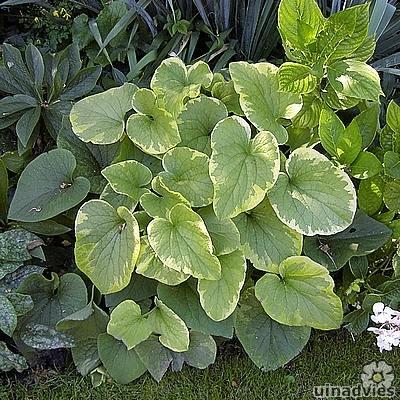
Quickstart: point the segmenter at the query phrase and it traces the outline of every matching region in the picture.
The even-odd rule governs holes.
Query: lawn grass
[[[400,351],[387,352],[380,354],[371,335],[365,335],[354,341],[345,331],[334,334],[316,334],[303,352],[286,367],[273,372],[263,373],[238,349],[229,347],[219,354],[216,363],[205,371],[186,367],[179,373],[169,372],[158,385],[148,374],[130,385],[120,385],[109,382],[97,388],[92,388],[89,378],[84,378],[77,375],[72,368],[67,371],[56,373],[36,373],[27,380],[16,381],[3,385],[0,390],[0,400],[26,399],[33,400],[126,400],[280,400],[300,400],[313,399],[312,392],[313,386],[328,383],[335,385],[353,385],[359,383],[363,366],[373,361],[383,360],[392,365],[396,374],[395,384],[400,394]]]

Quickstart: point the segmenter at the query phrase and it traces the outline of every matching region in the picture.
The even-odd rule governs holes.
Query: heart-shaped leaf
[[[140,250],[139,226],[131,212],[126,207],[120,207],[116,210],[103,200],[91,200],[81,207],[77,215],[75,227],[76,236],[75,257],[78,268],[87,275],[103,294],[117,292],[128,285]]]
[[[279,170],[279,152],[276,140],[270,132],[260,132],[251,140],[251,128],[241,117],[228,117],[217,124],[212,134],[212,155],[210,161],[210,175],[214,185],[214,210],[218,218],[222,219],[231,218],[242,212],[253,208],[262,201],[267,190],[271,188],[276,181]]]
[[[299,148],[292,152],[286,163],[286,173],[280,173],[277,182],[267,195],[279,219],[287,225],[298,232],[311,236],[317,234],[329,235],[342,231],[351,224],[356,210],[356,195],[354,187],[348,175],[336,167],[325,157],[313,149],[307,148]]]
[[[85,198],[89,191],[90,187],[90,183],[86,178],[82,177],[73,178],[73,173],[76,166],[76,160],[70,151],[62,149],[56,149],[42,154],[29,163],[20,176],[15,194],[11,203],[8,218],[25,222],[36,222],[45,220],[53,217],[77,205]],[[32,182],[36,183],[32,186]]]
[[[343,316],[341,299],[333,292],[334,282],[326,268],[303,256],[294,256],[288,258],[279,265],[279,274],[266,273],[255,285],[255,294],[267,314],[276,321],[282,324],[292,326],[308,326],[318,329],[326,330],[340,328]]]

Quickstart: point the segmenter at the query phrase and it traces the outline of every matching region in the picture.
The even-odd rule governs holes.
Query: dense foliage
[[[373,304],[381,302],[396,308],[400,301],[400,107],[392,100],[385,111],[380,104],[383,94],[378,73],[368,63],[376,44],[369,28],[369,6],[363,3],[325,17],[316,3],[303,0],[282,0],[279,7],[278,26],[288,61],[276,66],[267,62],[231,62],[227,71],[213,72],[203,60],[186,65],[179,57],[169,57],[156,68],[148,87],[139,87],[113,67],[112,73],[126,83],[102,91],[95,86],[102,68],[93,65],[82,69],[77,44],[54,56],[44,56],[31,44],[24,54],[5,44],[2,76],[15,83],[9,97],[0,100],[2,127],[14,126],[20,143],[19,155],[7,151],[0,159],[0,301],[3,311],[0,321],[4,339],[0,344],[0,369],[20,371],[36,361],[40,351],[70,347],[74,363],[82,375],[90,374],[95,385],[109,376],[124,384],[148,372],[159,381],[168,369],[180,370],[184,363],[202,369],[214,362],[218,342],[236,337],[255,364],[264,370],[276,369],[294,358],[306,346],[312,329],[331,330],[343,325],[355,335],[367,329]],[[81,45],[92,64],[111,65],[126,51],[119,47],[126,42],[119,22],[107,33],[99,27],[107,22],[99,15],[94,23],[82,18],[79,34],[92,33]],[[41,125],[49,131],[45,152],[33,159],[31,148],[36,149]],[[96,26],[102,37],[113,32],[108,43],[96,40]],[[95,89],[96,94],[77,100]]]

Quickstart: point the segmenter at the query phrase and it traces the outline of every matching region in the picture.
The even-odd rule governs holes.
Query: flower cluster
[[[371,316],[371,320],[375,323],[380,325],[380,327],[371,327],[367,330],[370,331],[377,335],[377,344],[381,352],[384,350],[391,351],[393,346],[400,346],[400,312],[392,309],[380,302],[374,304],[373,309],[374,315]]]

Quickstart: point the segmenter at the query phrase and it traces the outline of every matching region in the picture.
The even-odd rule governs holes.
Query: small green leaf
[[[97,144],[108,144],[117,142],[122,137],[125,127],[125,116],[128,111],[132,109],[132,97],[138,87],[132,84],[125,84],[119,87],[110,89],[104,92],[86,97],[73,105],[70,115],[70,120],[72,124],[72,129],[79,138],[85,142],[91,142]]]
[[[24,147],[28,146],[29,141],[40,118],[41,112],[41,107],[35,107],[25,111],[18,121],[16,125],[16,132],[19,139]]]
[[[388,106],[387,110],[386,119],[387,123],[392,130],[397,133],[400,133],[400,106],[395,103],[394,100],[391,100]]]
[[[190,276],[170,268],[163,264],[149,244],[146,236],[141,237],[141,243],[139,256],[136,267],[136,273],[140,274],[148,278],[153,279],[165,284],[173,286],[181,283],[188,279]]]
[[[400,179],[400,154],[393,151],[389,151],[384,154],[384,164],[385,174],[395,179]]]
[[[358,179],[366,179],[374,177],[382,171],[383,167],[381,162],[374,154],[367,151],[362,151],[364,152],[360,152],[358,156],[349,168],[349,173],[354,177]]]
[[[149,225],[147,230],[149,243],[162,262],[170,268],[174,269],[179,272],[192,275],[197,278],[213,280],[220,279],[221,273],[221,267],[218,258],[212,254],[213,249],[211,239],[204,223],[200,216],[183,204],[177,204],[170,209],[168,219],[157,217]]]
[[[98,350],[101,362],[102,362],[110,375],[119,383],[126,384],[138,378],[145,373],[146,369],[139,357],[134,349],[128,350],[122,342],[115,339],[110,335],[104,333],[99,335],[97,340]]]
[[[13,353],[9,350],[4,342],[0,341],[0,371],[8,372],[14,369],[18,372],[21,372],[29,367],[24,357],[18,354]]]
[[[338,61],[328,66],[328,81],[336,92],[345,96],[364,100],[379,101],[379,96],[383,94],[381,89],[379,76],[376,70],[365,63],[355,60],[347,60],[343,61]]]
[[[279,122],[280,118],[293,119],[300,110],[302,106],[302,101],[300,95],[279,92],[278,72],[278,68],[271,64],[267,63],[250,64],[246,62],[235,62],[230,64],[229,70],[237,92],[240,96],[240,104],[247,118],[255,125],[258,130],[271,132],[276,138],[279,144],[286,143],[288,136],[286,129]]]
[[[0,294],[0,308],[2,311],[0,319],[0,330],[4,332],[7,335],[11,337],[12,336],[17,325],[17,315],[15,309],[13,305],[8,298],[4,295]]]
[[[312,75],[312,71],[310,67],[300,64],[290,62],[286,62],[280,66],[278,71],[279,89],[280,91],[293,93],[304,94],[314,91],[317,86],[318,82],[318,78],[316,76]]]
[[[240,292],[243,286],[246,274],[246,261],[241,251],[238,250],[229,254],[220,256],[219,260],[221,264],[221,279],[212,281],[208,280],[199,280],[197,288],[200,296],[200,301],[203,308],[209,317],[215,321],[220,321],[225,319],[231,315],[236,308],[239,298]]]
[[[361,150],[362,143],[362,139],[359,127],[357,123],[353,121],[346,129],[338,116],[332,111],[327,109],[323,109],[320,116],[319,133],[323,147],[328,151],[328,153],[332,156],[337,158],[339,162],[346,165],[350,165],[357,157]]]
[[[194,283],[190,281],[186,281],[180,285],[172,287],[170,286],[160,284],[157,289],[159,298],[179,316],[185,323],[188,327],[195,331],[210,335],[220,336],[232,339],[233,333],[234,314],[222,321],[214,321],[206,314],[200,303],[199,296]]]
[[[342,231],[351,224],[356,210],[356,195],[354,187],[348,175],[335,166],[325,157],[315,150],[307,148],[299,148],[292,152],[286,163],[286,173],[280,173],[277,182],[268,194],[270,202],[280,220],[287,225],[298,232],[311,236],[317,234],[329,235]]]
[[[340,328],[343,316],[341,299],[333,292],[334,282],[326,268],[303,256],[294,256],[287,259],[279,265],[279,275],[267,273],[256,283],[255,294],[261,303],[266,313],[279,323],[292,326],[308,326],[318,329],[327,330]]]
[[[358,205],[360,209],[364,211],[368,215],[374,215],[380,209],[383,199],[384,182],[380,176],[374,176],[374,177],[367,179],[361,181],[359,185],[358,192]]]
[[[254,294],[254,288],[250,288],[243,293],[240,300],[240,307],[238,310],[235,323],[235,331],[240,342],[248,355],[255,364],[264,371],[274,370],[284,365],[300,353],[309,340],[311,329],[305,326],[289,326],[278,323],[269,317],[265,312]]]
[[[152,179],[152,173],[146,166],[134,160],[128,160],[126,161],[120,162],[109,166],[102,170],[102,174],[107,180],[114,191],[119,194],[125,195],[133,199],[137,203],[142,195],[150,191],[146,188],[150,183]]]
[[[132,115],[128,118],[126,130],[128,136],[132,141],[137,146],[146,153],[154,155],[161,154],[176,146],[181,141],[176,121],[170,113],[157,106],[155,94],[150,89],[138,89],[133,97],[132,103],[137,113]]]
[[[163,158],[163,163],[164,171],[159,174],[160,180],[169,190],[179,193],[187,199],[192,207],[200,207],[209,205],[212,201],[214,192],[213,184],[209,175],[209,157],[203,153],[191,149],[187,147],[179,147],[171,150],[166,153]]]
[[[289,46],[302,49],[308,44],[315,40],[318,33],[323,26],[324,22],[324,18],[317,4],[314,0],[282,0],[279,6],[278,15],[278,26],[283,40],[287,42]]]
[[[211,156],[211,148],[210,144],[211,138],[211,132],[217,123],[228,116],[227,110],[223,103],[216,99],[203,96],[198,97],[200,98],[189,100],[180,114],[178,120],[178,126],[181,139],[179,146],[185,146],[204,153]]]
[[[387,182],[385,185],[383,196],[383,200],[388,209],[395,212],[396,213],[400,213],[400,180],[395,180],[391,182]]]
[[[237,94],[235,90],[233,81],[226,82],[223,77],[222,80],[217,82],[213,83],[211,92],[212,96],[222,101],[225,105],[228,111],[235,114],[240,116],[244,115],[240,105],[239,95]]]
[[[83,205],[77,214],[75,226],[76,236],[75,255],[78,268],[87,275],[102,293],[111,293],[119,291],[128,285],[138,256],[140,247],[139,228],[137,221],[126,207],[120,207],[116,210],[103,200],[91,200]]]
[[[199,96],[201,88],[205,88],[209,87],[213,79],[213,75],[207,64],[202,61],[196,63],[188,68],[185,65],[178,57],[175,57],[164,60],[154,73],[150,86],[161,100],[166,110],[175,116],[179,114],[183,107],[186,98],[194,98]]]
[[[83,177],[72,178],[76,165],[75,159],[71,152],[61,149],[56,149],[42,154],[29,163],[20,176],[15,194],[11,203],[8,218],[25,222],[36,222],[45,220],[53,217],[77,205],[85,198],[89,191],[90,185],[89,181]],[[32,188],[32,182],[36,183]]]
[[[122,341],[126,346],[129,351],[137,345],[148,338],[151,334],[153,330],[151,323],[147,314],[143,316],[139,305],[132,300],[124,301],[114,308],[110,316],[110,320],[107,327],[107,332],[115,338]]]
[[[212,206],[211,205],[205,208],[199,209],[196,212],[200,215],[204,222],[211,238],[214,249],[214,253],[218,256],[230,253],[240,248],[240,234],[235,224],[229,219],[219,219],[215,214]]]
[[[248,212],[240,214],[234,221],[239,230],[242,247],[244,254],[253,264],[255,268],[267,271],[274,271],[287,257],[301,254],[303,241],[302,235],[285,225],[276,215],[267,198],[265,198],[258,206]]]
[[[155,301],[156,307],[149,312],[149,322],[151,325],[154,332],[158,334],[160,343],[166,347],[176,352],[183,352],[188,350],[189,344],[189,332],[183,320],[160,300],[156,296]]]
[[[212,154],[210,162],[210,175],[214,185],[214,210],[218,218],[223,219],[234,217],[242,212],[253,208],[262,201],[267,190],[275,184],[279,170],[279,152],[276,140],[272,134],[266,131],[258,133],[252,140],[250,126],[241,117],[229,117],[217,124],[212,134]]]

